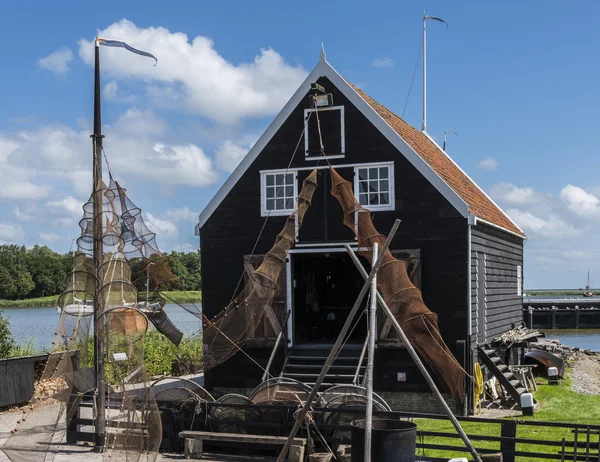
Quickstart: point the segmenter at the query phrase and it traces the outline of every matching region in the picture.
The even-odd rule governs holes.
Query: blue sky
[[[421,17],[424,11],[444,18],[450,26],[430,22],[428,38],[428,132],[441,143],[444,131],[453,131],[447,150],[460,166],[526,230],[525,288],[581,287],[590,268],[593,281],[600,285],[600,246],[595,230],[600,223],[600,158],[597,146],[600,68],[597,57],[600,35],[596,22],[600,9],[598,2],[451,2],[447,1],[365,2],[348,1],[305,5],[276,1],[250,2],[74,2],[39,3],[34,10],[18,1],[4,7],[0,22],[3,76],[0,92],[0,242],[40,243],[65,252],[78,232],[80,206],[90,192],[92,92],[91,43],[98,30],[110,38],[122,40],[158,55],[158,65],[119,49],[102,48],[103,115],[105,146],[115,176],[121,180],[158,234],[162,250],[192,250],[198,246],[192,230],[198,214],[318,60],[320,42],[324,42],[329,62],[344,76],[402,116],[421,42]],[[421,121],[421,69],[419,64],[404,118],[419,128]]]

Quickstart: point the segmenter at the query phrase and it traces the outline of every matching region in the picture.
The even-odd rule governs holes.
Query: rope
[[[421,54],[423,45],[423,38],[421,38],[421,40],[418,51],[412,76],[411,81],[408,92],[404,107],[401,118],[404,119],[405,114],[411,93],[413,86],[416,74],[417,69]]]
[[[474,366],[475,385],[474,390],[474,399],[475,413],[478,414],[481,410],[481,397],[483,394],[483,376],[480,364],[477,362]]]

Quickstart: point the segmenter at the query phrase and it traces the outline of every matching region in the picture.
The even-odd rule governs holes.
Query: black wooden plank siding
[[[472,333],[471,338],[472,348],[487,343],[508,330],[522,322],[522,296],[518,295],[517,282],[517,266],[523,267],[523,250],[522,239],[505,232],[483,224],[472,227],[471,234],[471,323]],[[481,316],[485,316],[485,322],[481,323]],[[480,330],[484,327],[485,333]]]
[[[403,221],[390,249],[421,249],[421,281],[424,300],[430,309],[438,314],[440,330],[451,351],[457,351],[457,342],[468,340],[468,277],[474,278],[474,267],[471,275],[467,274],[468,251],[467,222],[454,208],[338,90],[323,78],[318,82],[334,94],[334,105],[343,105],[345,109],[345,158],[330,160],[333,165],[394,161],[395,210],[373,212],[373,221],[379,231],[387,235],[396,217]],[[242,263],[244,255],[250,254],[256,242],[255,255],[267,253],[284,224],[286,217],[272,217],[268,219],[261,237],[256,241],[265,220],[260,209],[260,171],[286,168],[291,159],[291,169],[315,166],[318,162],[305,160],[303,141],[293,161],[291,157],[304,124],[304,110],[309,105],[305,98],[295,109],[202,227],[200,233],[203,280],[203,310],[208,317],[212,317],[230,302],[243,272]],[[321,172],[315,200],[323,201],[322,206],[309,209],[305,224],[304,236],[310,236],[309,242],[330,242],[348,239],[351,235],[339,222],[342,213],[323,213],[323,207],[339,206],[326,198],[332,185],[322,182],[329,175]],[[519,242],[511,239],[505,244],[504,233],[485,232],[478,226],[473,236],[473,249],[486,249],[490,266],[489,289],[504,288],[507,284],[495,271],[505,271],[522,253]],[[410,374],[408,382],[397,382],[395,371],[406,371],[410,361],[404,351],[378,352],[377,364],[385,364],[385,374],[382,368],[375,367],[375,387],[379,391],[428,390],[419,374]],[[206,386],[250,387],[258,384],[262,370],[239,352],[235,357],[206,373]],[[270,351],[247,348],[248,353],[264,365]],[[490,319],[496,319],[493,312],[504,302],[495,300],[489,305]],[[344,168],[339,171],[353,184],[353,168]],[[299,183],[309,172],[301,170],[297,172]],[[487,334],[492,335],[498,330],[494,325]],[[327,219],[327,227],[323,226],[321,219]],[[472,294],[473,310],[477,302]],[[490,293],[490,297],[503,294]]]

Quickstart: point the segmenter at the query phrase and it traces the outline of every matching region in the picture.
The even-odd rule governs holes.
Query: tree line
[[[14,245],[0,245],[0,299],[15,300],[58,295],[64,290],[67,278],[72,269],[72,253],[60,254],[45,246],[36,245],[29,249],[24,246]],[[171,289],[186,290],[201,290],[200,252],[185,253],[172,251],[168,256],[170,269],[179,279],[178,283],[172,285]]]

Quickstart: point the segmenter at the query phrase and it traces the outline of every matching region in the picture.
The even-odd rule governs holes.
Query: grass
[[[535,395],[536,399],[540,405],[540,409],[531,417],[519,416],[517,421],[537,421],[588,424],[598,425],[600,421],[600,395],[586,395],[575,392],[570,387],[572,379],[568,378],[559,386],[540,385]],[[517,425],[517,437],[531,439],[561,442],[562,437],[567,441],[573,441],[574,437],[571,429],[564,428]],[[492,423],[466,422],[460,422],[468,436],[500,436],[500,425]],[[442,432],[457,434],[450,422],[445,420],[416,419],[419,430]],[[557,454],[561,449],[556,446],[538,445],[518,443],[517,450],[536,453],[549,454]],[[460,447],[464,447],[461,439],[442,437],[425,437],[423,442],[427,444],[442,444]],[[455,457],[465,457],[466,453],[425,449],[425,455],[432,457],[444,457],[449,459]],[[499,450],[499,443],[493,442],[473,440],[473,444],[477,448]],[[517,461],[521,462],[533,460],[541,460],[528,457],[517,457]],[[592,436],[591,442],[598,442],[598,436]],[[580,435],[579,441],[585,442],[585,436]]]
[[[58,301],[58,295],[53,296],[19,300],[0,300],[0,308],[18,308],[41,307],[52,307],[57,305]],[[167,303],[197,303],[202,301],[202,291],[168,291],[164,293]],[[139,299],[143,299],[143,294],[141,294]]]
[[[527,296],[582,296],[586,289],[577,289],[575,290],[525,290]],[[597,289],[590,289],[595,292]]]

